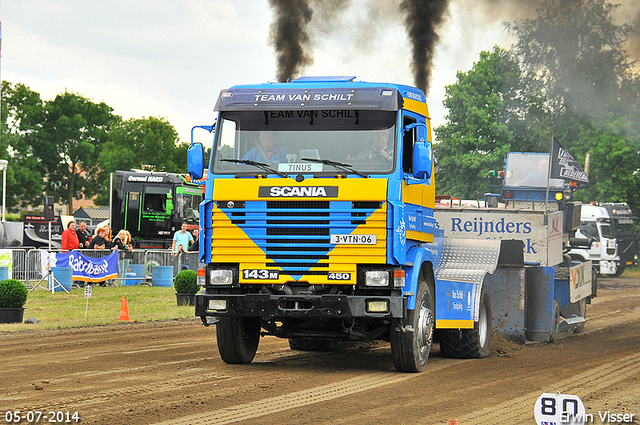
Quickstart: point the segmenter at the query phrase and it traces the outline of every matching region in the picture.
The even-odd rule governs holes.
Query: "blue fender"
[[[407,309],[411,310],[415,309],[415,296],[417,289],[418,279],[421,269],[425,262],[433,265],[435,261],[433,252],[424,247],[416,246],[409,249],[406,255],[407,264],[412,264],[404,267],[405,273],[405,285],[403,288],[403,293],[411,293],[407,297]]]

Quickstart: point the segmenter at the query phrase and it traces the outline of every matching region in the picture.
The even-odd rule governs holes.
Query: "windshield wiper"
[[[343,163],[326,159],[306,158],[300,158],[300,160],[303,160],[328,165],[333,167],[340,172],[351,172],[359,175],[363,177],[368,178],[368,174],[357,170],[350,164]]]
[[[275,170],[266,164],[250,160],[225,159],[220,159],[220,161],[236,163],[251,165],[271,173],[277,174],[285,178],[289,177],[281,172]]]

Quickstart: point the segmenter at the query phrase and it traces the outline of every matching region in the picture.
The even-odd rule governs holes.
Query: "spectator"
[[[89,244],[88,248],[98,250],[105,249],[107,245],[107,241],[105,240],[105,236],[107,232],[104,227],[99,227],[96,231],[96,236],[93,237]]]
[[[86,229],[87,226],[85,221],[81,221],[79,224],[77,230],[76,228],[76,232],[80,245],[80,249],[83,249],[88,248],[91,238]]]
[[[113,241],[113,245],[112,250],[118,249],[124,252],[129,252],[129,253],[133,252],[133,248],[131,244],[131,238],[126,230],[119,230],[117,237]]]
[[[187,222],[182,222],[181,229],[174,234],[172,245],[170,249],[173,253],[186,252],[189,247],[189,245],[193,240],[192,234],[187,231]]]
[[[104,228],[106,232],[104,238],[106,243],[105,246],[106,249],[113,249],[114,245],[112,237],[112,232],[111,228],[107,225],[105,225]]]
[[[196,228],[192,230],[193,241],[192,242],[189,246],[189,251],[196,251],[196,253],[199,249],[199,230],[200,229]]]
[[[118,283],[121,285],[125,284],[125,280],[121,280],[124,278],[126,279],[126,273],[129,267],[130,262],[133,257],[133,248],[131,245],[131,238],[129,233],[125,230],[120,230],[117,235],[113,242],[114,246],[112,250],[120,250],[118,265],[118,274],[121,279]]]
[[[67,229],[62,233],[61,250],[67,251],[79,249],[80,245],[78,237],[76,231],[77,223],[74,221],[70,221],[67,226]]]

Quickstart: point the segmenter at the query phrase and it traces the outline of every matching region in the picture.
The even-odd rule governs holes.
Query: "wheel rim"
[[[433,335],[433,314],[430,308],[429,308],[423,303],[420,307],[418,322],[418,329],[417,340],[419,349],[421,353],[428,351],[432,341]]]
[[[479,313],[478,329],[479,333],[479,343],[481,347],[484,347],[487,341],[487,331],[488,327],[487,320],[487,313],[486,304],[482,303]]]

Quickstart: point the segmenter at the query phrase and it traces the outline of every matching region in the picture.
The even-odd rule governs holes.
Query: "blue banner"
[[[93,282],[101,282],[118,277],[117,271],[118,265],[118,252],[117,250],[109,255],[101,258],[91,258],[77,251],[73,251],[62,253],[57,253],[56,256],[55,266],[60,267],[70,267],[73,271],[73,280]]]

